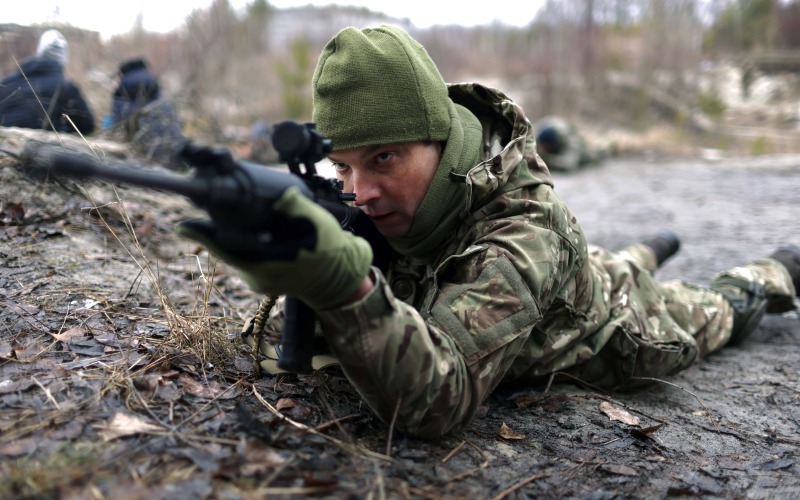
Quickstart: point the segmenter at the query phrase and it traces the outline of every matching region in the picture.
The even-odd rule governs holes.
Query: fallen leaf
[[[163,429],[157,425],[151,424],[136,416],[118,412],[111,419],[106,425],[99,427],[100,433],[104,440],[107,441],[120,437],[143,433],[163,431]]]
[[[41,441],[41,437],[33,437],[27,438],[19,439],[0,445],[0,456],[17,457],[25,455],[29,455],[35,451]]]
[[[104,353],[104,346],[96,341],[93,337],[83,337],[79,338],[75,338],[70,341],[65,343],[66,346],[71,352],[85,356],[102,356]]]
[[[49,438],[56,440],[75,440],[83,434],[84,428],[84,423],[77,420],[71,420],[63,426],[49,433]]]
[[[655,440],[652,435],[656,431],[661,428],[663,424],[658,424],[641,429],[630,429],[631,434],[638,439],[643,440]]]
[[[659,429],[664,425],[660,423],[655,425],[640,429],[638,431],[649,436],[650,435]]]
[[[14,356],[18,361],[27,363],[35,361],[40,355],[43,351],[43,346],[36,343],[31,343],[30,345],[24,346],[18,346],[14,348]]]
[[[0,358],[11,358],[14,352],[13,349],[9,343],[3,340],[0,340]]]
[[[602,402],[599,406],[600,410],[608,416],[612,420],[620,421],[629,425],[639,425],[640,419],[624,410],[617,408],[606,402]]]
[[[0,394],[5,394],[24,391],[31,387],[35,385],[34,381],[29,379],[25,379],[16,381],[12,381],[11,379],[8,379],[0,381]]]
[[[25,214],[26,210],[22,202],[8,202],[5,207],[3,211],[7,217],[12,221],[10,222],[17,224],[21,224],[25,218]]]
[[[702,474],[695,472],[685,474],[685,476],[680,478],[685,484],[698,489],[702,492],[717,496],[721,494],[724,490],[721,484],[717,481]]]
[[[238,387],[232,387],[222,388],[219,382],[213,381],[201,382],[194,379],[189,373],[181,373],[177,381],[181,388],[187,393],[205,399],[219,399],[224,400],[231,399],[238,396],[239,392]]]
[[[735,470],[744,470],[748,469],[746,465],[735,460],[727,457],[722,457],[717,460],[717,464],[720,468],[724,469]]]
[[[69,342],[77,338],[82,338],[86,334],[86,330],[82,328],[76,327],[67,330],[61,333],[49,333],[55,339],[62,342]]]
[[[638,471],[628,466],[620,464],[602,464],[599,468],[604,471],[612,474],[626,476],[637,476],[639,475]]]
[[[219,383],[213,381],[204,383],[195,380],[189,375],[183,372],[178,379],[179,384],[184,391],[191,395],[206,399],[213,399],[219,394],[220,390]]]
[[[285,463],[286,459],[280,455],[272,448],[255,443],[248,443],[244,453],[243,462],[239,472],[245,475],[250,475],[265,474],[274,470]]]
[[[160,399],[169,402],[175,401],[179,400],[182,396],[181,392],[175,385],[172,381],[163,381],[161,385],[158,386],[157,390],[157,394]]]
[[[519,433],[511,429],[503,422],[498,432],[498,436],[503,439],[510,440],[521,440],[526,438],[527,436],[524,434]]]
[[[280,411],[284,409],[292,408],[296,406],[297,402],[294,400],[286,398],[280,398],[276,403],[276,409]]]
[[[776,470],[787,469],[793,466],[795,460],[787,459],[779,459],[757,465],[756,467],[761,470],[768,470],[766,471]]]
[[[524,394],[514,398],[513,400],[516,407],[519,408],[524,408],[540,402],[542,398],[541,394],[529,393],[531,394]]]

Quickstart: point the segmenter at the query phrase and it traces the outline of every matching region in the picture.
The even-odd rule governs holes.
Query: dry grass
[[[121,246],[146,278],[157,298],[162,314],[160,318],[150,318],[154,321],[166,323],[172,335],[165,341],[165,345],[182,350],[189,350],[207,365],[225,364],[232,360],[235,347],[223,328],[228,318],[213,315],[209,302],[213,294],[220,299],[225,300],[224,294],[217,290],[213,280],[216,273],[216,260],[209,256],[204,265],[199,256],[195,256],[197,263],[197,275],[191,280],[195,287],[193,305],[187,310],[177,308],[161,278],[160,261],[149,257],[137,234],[137,230],[122,198],[117,189],[112,189],[116,199],[113,209],[124,224],[127,238],[123,237],[105,218],[104,212],[88,191],[84,191],[111,237]]]

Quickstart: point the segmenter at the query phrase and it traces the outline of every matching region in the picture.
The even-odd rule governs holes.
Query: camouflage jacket
[[[603,287],[597,286],[588,263],[587,246],[579,223],[553,189],[550,173],[536,153],[532,128],[522,109],[499,91],[473,84],[450,85],[451,99],[471,110],[483,123],[485,160],[471,169],[464,180],[469,187],[458,229],[434,258],[422,263],[399,257],[384,274],[373,268],[376,285],[364,299],[342,308],[317,313],[326,339],[349,379],[373,410],[386,421],[394,419],[398,428],[419,436],[438,436],[467,424],[481,403],[501,381],[545,375],[584,360],[606,342],[595,334],[608,317],[608,310],[595,305]]]

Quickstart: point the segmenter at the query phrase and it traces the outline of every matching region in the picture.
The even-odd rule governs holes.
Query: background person
[[[72,133],[90,134],[96,129],[93,115],[79,88],[64,76],[64,69],[69,59],[69,46],[63,35],[58,30],[48,30],[43,33],[39,40],[35,56],[21,61],[18,70],[0,80],[0,125]]]
[[[124,132],[125,140],[135,145],[141,154],[150,160],[174,167],[180,166],[174,155],[186,140],[182,132],[182,126],[172,102],[162,94],[158,79],[149,69],[145,60],[141,58],[132,58],[121,63],[118,72],[119,82],[112,95],[112,127]]]
[[[550,170],[565,171],[573,171],[590,164],[596,163],[602,159],[603,155],[599,149],[590,147],[574,126],[565,119],[557,116],[547,116],[533,124],[536,134],[537,152],[547,165]]]

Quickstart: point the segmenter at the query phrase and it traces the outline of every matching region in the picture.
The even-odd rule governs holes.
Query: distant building
[[[362,8],[344,7],[331,5],[324,7],[307,6],[296,8],[275,10],[272,16],[267,34],[268,46],[274,50],[284,50],[298,37],[304,37],[313,45],[321,47],[343,28],[349,26],[361,28],[376,26],[380,24],[392,24],[411,31],[412,25],[408,19],[400,19],[394,18]]]

